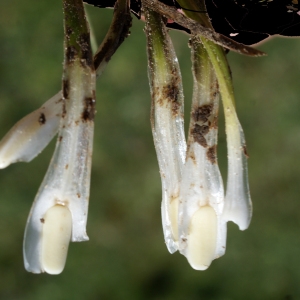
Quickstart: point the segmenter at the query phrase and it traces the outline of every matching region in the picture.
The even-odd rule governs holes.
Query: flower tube
[[[145,9],[146,26],[145,31],[147,39],[148,67],[148,73],[152,99],[151,116],[152,132],[159,165],[162,184],[162,219],[165,242],[170,253],[174,253],[178,248],[178,208],[179,186],[183,166],[185,159],[186,146],[184,132],[183,109],[183,95],[180,71],[177,58],[170,38],[167,32],[165,25],[161,16],[151,10]]]
[[[214,68],[219,82],[221,95],[223,103],[226,127],[228,158],[228,170],[227,185],[223,215],[224,221],[232,221],[238,225],[240,230],[244,230],[247,229],[250,223],[252,215],[252,204],[250,194],[248,181],[247,158],[248,157],[246,147],[243,131],[238,119],[234,103],[234,97],[231,76],[228,64],[223,49],[207,40],[201,39],[207,52],[211,62]]]
[[[86,233],[86,223],[87,219],[92,151],[95,107],[95,75],[92,58],[88,29],[85,18],[83,5],[81,0],[64,0],[65,30],[65,55],[63,85],[63,112],[55,151],[47,172],[34,201],[26,226],[23,249],[25,267],[27,271],[35,273],[46,272],[50,274],[59,274],[63,270],[66,259],[69,241],[83,241],[88,240]]]
[[[192,50],[192,67],[194,82],[191,117],[190,121],[186,161],[183,170],[180,188],[179,221],[179,248],[181,253],[186,256],[189,262],[194,269],[201,270],[207,269],[211,263],[213,259],[220,257],[225,253],[226,243],[226,222],[222,219],[222,215],[224,204],[224,191],[222,179],[217,162],[218,109],[219,107],[219,95],[218,84],[215,74],[204,47],[196,38],[192,38],[190,42]]]

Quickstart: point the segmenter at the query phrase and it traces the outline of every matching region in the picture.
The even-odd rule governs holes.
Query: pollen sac
[[[158,159],[162,184],[162,219],[165,242],[170,253],[174,253],[178,248],[178,208],[179,186],[183,165],[185,160],[186,146],[184,133],[183,112],[183,92],[180,71],[177,58],[170,38],[161,16],[150,10],[145,9],[146,26],[145,31],[147,39],[148,67],[148,73],[152,100],[151,115],[151,120],[152,130],[156,152]]]
[[[192,59],[192,66],[194,82],[191,117],[190,121],[186,161],[183,169],[180,187],[179,208],[179,248],[181,253],[186,256],[192,267],[198,270],[205,270],[210,264],[212,260],[221,256],[225,253],[226,243],[226,223],[222,217],[224,202],[224,192],[223,183],[217,162],[217,151],[218,118],[219,96],[218,85],[215,74],[204,47],[196,40],[191,39]]]
[[[41,222],[43,223],[42,238],[41,264],[44,271],[50,274],[59,274],[63,271],[65,264],[67,256],[68,248],[71,237],[72,225],[72,218],[71,214],[69,210],[66,206],[59,205],[55,205],[47,211],[44,217]]]
[[[15,124],[3,138],[0,142],[0,169],[4,168],[15,162],[29,162],[39,154],[48,144],[57,133],[59,128],[59,125],[62,114],[62,94],[59,92],[45,103],[40,108],[29,114]]]

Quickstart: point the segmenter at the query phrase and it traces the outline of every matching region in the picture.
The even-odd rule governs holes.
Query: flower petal
[[[62,114],[62,96],[61,91],[44,103],[42,107],[29,114],[16,123],[2,139],[0,142],[0,169],[4,168],[15,162],[29,162],[34,158],[45,148],[55,135],[58,132],[60,119]]]

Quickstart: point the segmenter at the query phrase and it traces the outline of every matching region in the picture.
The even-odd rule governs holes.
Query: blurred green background
[[[241,233],[233,223],[228,224],[227,254],[212,263],[210,268],[204,272],[192,270],[184,257],[177,253],[170,255],[164,245],[160,215],[161,188],[158,167],[150,129],[150,102],[143,23],[135,20],[130,35],[110,62],[103,76],[98,79],[97,94],[97,112],[95,124],[95,140],[88,225],[89,243],[71,243],[65,271],[59,276],[29,274],[24,270],[22,258],[22,240],[26,221],[33,199],[45,173],[55,145],[54,140],[43,153],[30,163],[14,164],[0,172],[0,299],[75,299],[221,299],[300,299],[300,165],[299,161],[300,145],[300,56],[300,40],[276,38],[258,47],[269,54],[263,58],[250,58],[230,53],[229,58],[233,74],[239,117],[245,131],[249,155],[249,178],[254,209],[253,219],[249,229]],[[12,125],[26,114],[37,108],[60,89],[63,55],[62,5],[60,1],[34,1],[0,0],[0,136],[4,135]],[[186,116],[188,121],[192,84],[190,56],[187,45],[188,37],[181,33],[171,32],[182,69],[186,99]],[[88,7],[98,42],[102,40],[111,21],[112,11]],[[226,176],[226,141],[222,115],[220,119],[219,162],[225,180]]]

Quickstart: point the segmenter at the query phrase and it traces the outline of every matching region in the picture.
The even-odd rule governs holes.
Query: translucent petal
[[[187,257],[193,268],[203,270],[207,268],[213,259],[217,258],[225,253],[226,243],[226,222],[222,219],[222,215],[224,204],[224,191],[223,184],[217,161],[217,151],[218,119],[219,97],[218,84],[213,70],[205,50],[202,45],[193,41],[191,42],[192,52],[192,61],[194,80],[194,85],[191,116],[189,131],[187,156],[183,170],[180,188],[179,209],[179,248],[181,253]],[[210,236],[209,240],[206,236]]]
[[[70,210],[72,217],[72,241],[83,241],[88,240],[86,233],[86,225],[88,209],[91,163],[94,124],[92,119],[86,118],[88,113],[93,114],[95,102],[94,96],[95,84],[95,77],[94,73],[88,72],[82,72],[80,63],[74,64],[67,75],[73,80],[70,84],[70,89],[68,98],[64,100],[64,113],[59,132],[55,151],[47,172],[32,207],[26,226],[23,249],[25,268],[29,271],[36,273],[46,271],[42,260],[43,228],[43,220],[48,210],[55,205],[62,205],[66,207]]]
[[[183,94],[180,71],[177,58],[170,38],[168,34],[161,16],[149,11],[145,11],[146,25],[145,31],[147,36],[148,66],[148,70],[152,99],[151,118],[153,138],[158,159],[162,184],[162,221],[165,240],[168,250],[172,253],[178,249],[177,240],[177,231],[179,184],[181,177],[181,173],[185,158],[186,146],[184,133],[183,114]]]
[[[60,92],[44,103],[42,107],[27,115],[13,126],[0,142],[0,168],[4,168],[12,163],[19,162],[29,162],[34,158],[45,148],[55,135],[59,128],[59,124],[62,113],[62,96]]]
[[[252,204],[250,194],[248,181],[247,158],[247,152],[243,132],[238,120],[236,119],[237,125],[233,126],[229,125],[226,131],[227,135],[228,153],[228,171],[227,186],[223,218],[227,221],[232,221],[238,225],[240,230],[244,230],[247,229],[250,223],[252,215]]]

